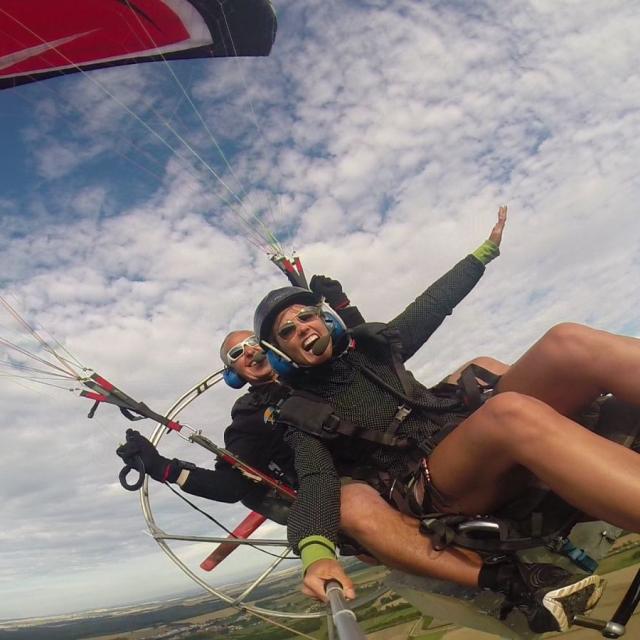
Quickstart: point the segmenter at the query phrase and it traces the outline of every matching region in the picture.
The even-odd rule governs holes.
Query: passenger
[[[399,506],[413,517],[435,511],[467,514],[490,513],[523,492],[536,478],[582,512],[632,531],[640,531],[640,456],[589,431],[570,419],[605,391],[637,407],[640,396],[640,341],[569,323],[554,327],[501,376],[495,394],[476,408],[467,406],[455,387],[439,386],[430,391],[400,365],[416,352],[475,285],[485,269],[478,257],[470,254],[422,294],[388,325],[364,325],[346,333],[332,314],[318,308],[318,296],[293,286],[268,293],[255,312],[255,333],[269,349],[281,373],[296,390],[279,408],[278,424],[289,427],[285,438],[294,450],[299,490],[288,520],[288,540],[301,555],[305,572],[303,592],[321,600],[326,579],[338,579],[353,595],[352,584],[335,557],[338,527],[347,504],[360,513],[382,502],[379,492],[393,503],[398,485],[406,487],[407,503]],[[533,631],[567,630],[572,616],[593,607],[603,591],[599,576],[578,578],[553,565],[508,562],[475,566],[474,585],[499,591],[525,614]],[[460,580],[459,567],[433,551],[427,539],[420,539],[416,520],[399,556],[368,544],[370,536],[397,546],[399,534],[392,524],[408,516],[398,513],[396,519],[357,519],[363,529],[356,539],[383,563],[410,571],[469,584],[468,578]],[[373,486],[352,481],[360,477]]]

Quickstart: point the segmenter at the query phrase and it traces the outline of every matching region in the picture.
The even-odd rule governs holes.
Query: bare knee
[[[578,366],[588,360],[593,352],[593,339],[596,331],[586,326],[568,322],[555,325],[540,340],[540,349],[544,349],[545,355],[551,362],[563,367],[570,366]]]
[[[555,413],[548,405],[532,397],[514,392],[505,392],[496,395],[488,400],[484,405],[473,414],[473,423],[477,437],[485,442],[489,441],[500,449],[513,452],[531,447],[535,443],[536,447],[542,445],[552,422],[549,418],[549,412]]]

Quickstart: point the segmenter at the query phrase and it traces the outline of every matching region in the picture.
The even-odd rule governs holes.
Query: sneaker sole
[[[545,594],[542,604],[546,608],[556,621],[561,632],[567,631],[571,625],[575,615],[581,614],[595,607],[603,593],[605,583],[599,575],[590,575],[579,581],[551,591]]]

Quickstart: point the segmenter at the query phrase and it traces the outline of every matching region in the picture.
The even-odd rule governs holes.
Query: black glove
[[[162,482],[175,482],[177,479],[182,469],[177,460],[170,460],[160,455],[154,445],[145,437],[137,431],[129,428],[126,432],[126,443],[117,448],[116,453],[127,464],[135,468],[134,458],[137,456],[143,461],[146,473],[155,480]]]
[[[315,275],[311,278],[310,285],[310,289],[315,293],[323,296],[329,305],[336,310],[339,310],[349,306],[350,302],[347,296],[342,290],[342,286],[339,281],[330,278],[323,275]]]

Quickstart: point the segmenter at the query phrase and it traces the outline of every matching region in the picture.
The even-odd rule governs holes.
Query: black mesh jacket
[[[297,486],[292,451],[284,441],[284,430],[277,425],[265,424],[264,413],[266,409],[276,404],[289,393],[289,388],[276,382],[250,387],[249,391],[237,400],[231,411],[232,422],[224,434],[225,447],[244,462],[264,473],[277,477],[293,487]],[[198,468],[192,470],[181,488],[187,493],[222,502],[233,503],[241,501],[249,508],[271,517],[274,512],[268,496],[269,488],[250,480],[239,471],[223,461],[218,461],[214,469]],[[351,306],[337,311],[347,327],[355,327],[364,321],[357,307]]]
[[[253,387],[236,402],[232,410],[232,423],[225,431],[224,437],[225,447],[244,462],[265,473],[276,476],[282,474],[281,479],[290,484],[295,482],[292,452],[283,440],[283,432],[281,427],[265,424],[264,413],[266,408],[276,403],[288,393],[288,388],[278,383],[274,382],[267,384]],[[191,471],[186,481],[181,488],[189,493],[221,502],[233,503],[241,500],[254,509],[268,493],[268,488],[251,480],[225,462],[219,460],[213,469],[197,468]]]
[[[361,440],[339,438],[333,442],[324,441],[295,429],[288,429],[285,438],[295,453],[295,468],[298,479],[298,497],[291,510],[288,521],[288,538],[295,550],[300,541],[309,536],[320,535],[336,543],[340,512],[340,475],[350,475],[356,467],[371,466],[388,470],[400,477],[405,475],[409,456],[406,450],[375,445]],[[394,369],[388,343],[359,342],[356,337],[355,348],[320,366],[308,369],[290,382],[295,388],[308,391],[329,401],[340,418],[375,431],[386,431],[400,404],[397,398],[364,375],[359,367],[364,366],[400,393],[404,390]],[[469,255],[433,284],[386,326],[396,329],[402,341],[402,359],[406,361],[422,346],[461,300],[471,291],[486,269],[476,257]],[[416,448],[428,453],[431,448],[431,438],[446,424],[459,421],[467,412],[457,397],[450,394],[440,395],[428,389],[410,376],[411,396],[422,408],[414,408],[396,433],[411,438],[416,444]]]

